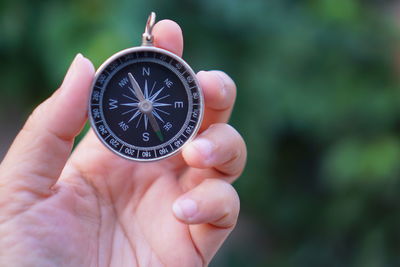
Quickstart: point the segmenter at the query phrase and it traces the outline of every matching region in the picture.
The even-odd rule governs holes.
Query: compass
[[[203,95],[194,72],[186,62],[171,52],[153,46],[152,29],[155,23],[155,14],[153,11],[148,19],[143,37],[142,46],[125,49],[113,55],[100,66],[96,73],[89,102],[89,116],[92,128],[104,145],[119,156],[136,161],[153,161],[163,159],[178,153],[183,146],[194,137],[200,126],[203,115]]]

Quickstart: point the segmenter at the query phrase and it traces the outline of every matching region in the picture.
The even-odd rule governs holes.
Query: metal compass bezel
[[[194,72],[188,63],[187,63],[181,58],[173,53],[161,48],[156,47],[147,45],[149,46],[144,46],[128,48],[123,50],[116,53],[110,57],[100,66],[96,72],[94,79],[91,86],[92,90],[89,99],[88,112],[90,123],[96,135],[105,146],[115,154],[126,159],[139,162],[153,162],[168,158],[178,154],[184,147],[194,139],[198,132],[201,126],[204,114],[204,98],[202,90]],[[132,53],[136,53],[138,52],[153,52],[165,55],[170,57],[180,63],[188,72],[192,76],[199,93],[199,117],[197,121],[196,125],[194,129],[183,145],[177,148],[173,151],[165,155],[159,156],[152,158],[148,158],[130,157],[110,146],[99,132],[96,126],[94,118],[92,112],[92,95],[97,81],[99,77],[107,67],[117,59]],[[190,91],[190,89],[186,87],[186,84],[183,84],[186,91]]]

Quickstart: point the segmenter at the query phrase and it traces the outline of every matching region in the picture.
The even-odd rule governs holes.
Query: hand
[[[204,92],[206,109],[200,135],[184,148],[180,155],[155,163],[141,163],[131,162],[117,156],[104,147],[91,130],[70,156],[74,138],[81,130],[86,120],[88,97],[94,74],[94,68],[88,59],[78,55],[72,64],[61,87],[34,111],[15,140],[0,167],[0,265],[15,266],[179,266],[206,266],[236,224],[239,208],[239,199],[236,192],[230,184],[242,173],[246,158],[246,148],[241,136],[226,123],[233,107],[236,91],[233,81],[224,73],[216,71],[198,73],[198,78]],[[161,21],[154,27],[155,45],[182,56],[183,38],[179,26],[171,21]]]

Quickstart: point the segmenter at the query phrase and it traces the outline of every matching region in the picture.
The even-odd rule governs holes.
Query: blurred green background
[[[398,73],[399,69],[399,1],[323,0],[182,0],[157,1],[113,0],[70,1],[65,0],[41,1],[0,0],[0,159],[28,114],[60,84],[68,66],[77,52],[81,52],[98,66],[113,53],[128,47],[139,45],[144,24],[150,11],[155,11],[160,19],[169,18],[178,22],[183,29],[185,40],[184,58],[196,70],[223,69],[234,78],[238,87],[238,97],[231,123],[246,138],[249,154],[247,168],[235,185],[241,197],[242,209],[238,225],[210,266],[336,266],[372,267],[377,266],[400,266],[400,97]]]

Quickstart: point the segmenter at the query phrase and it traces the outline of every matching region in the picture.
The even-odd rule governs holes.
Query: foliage
[[[248,145],[249,155],[247,168],[243,176],[236,184],[242,200],[242,217],[238,228],[252,227],[258,235],[244,242],[232,239],[233,244],[223,251],[223,258],[217,258],[218,266],[398,266],[400,262],[398,252],[400,245],[400,175],[400,143],[398,139],[400,118],[398,81],[396,75],[397,40],[391,8],[395,4],[389,1],[333,0],[254,0],[152,1],[142,2],[130,0],[106,1],[101,0],[81,1],[56,0],[52,1],[0,1],[0,78],[2,84],[0,104],[4,107],[16,102],[32,108],[59,84],[69,63],[78,51],[93,60],[97,66],[113,53],[127,47],[138,45],[145,20],[151,10],[156,11],[160,18],[171,18],[180,23],[184,31],[186,47],[184,57],[195,69],[224,69],[237,81],[238,97],[232,123],[243,135]]]

